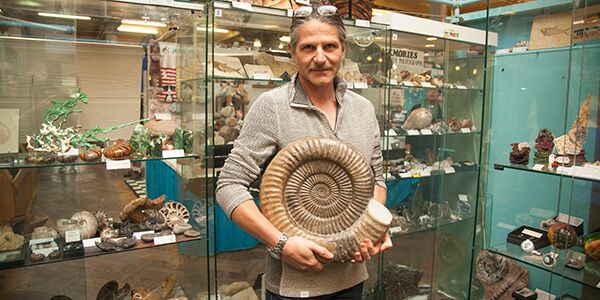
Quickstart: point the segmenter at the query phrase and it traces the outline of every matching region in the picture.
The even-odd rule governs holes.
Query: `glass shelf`
[[[409,174],[410,176],[404,178],[400,177],[399,176],[394,179],[388,180],[390,179],[386,179],[387,182],[392,182],[404,180],[409,179],[423,178],[434,177],[446,176],[455,174],[471,172],[476,171],[478,170],[478,166],[476,165],[469,166],[464,164],[459,167],[455,166],[453,166],[454,170],[454,172],[446,173],[446,172],[442,170],[438,173],[423,175],[421,174],[422,172],[417,173]],[[402,174],[406,174],[409,172],[404,172],[406,173],[402,173]]]
[[[445,87],[439,88],[434,86],[430,87],[412,86],[403,85],[399,84],[385,84],[385,86],[387,86],[392,89],[406,89],[410,90],[417,89],[436,89],[444,91],[459,91],[468,93],[477,92],[482,93],[483,91],[482,89],[474,88],[449,88]]]
[[[82,253],[70,256],[61,251],[60,257],[53,259],[46,257],[42,260],[38,261],[32,261],[30,257],[32,251],[26,246],[29,242],[27,239],[22,249],[12,252],[20,252],[23,259],[10,262],[6,262],[0,263],[0,270],[12,269],[58,262],[81,259],[98,256],[105,255],[115,254],[129,251],[133,251],[176,244],[181,244],[206,239],[206,236],[192,237],[187,237],[183,235],[176,235],[176,242],[171,243],[156,245],[152,242],[146,243],[139,239],[134,247],[115,251],[103,251],[95,246],[85,247]],[[60,250],[64,244],[61,239],[56,241]]]
[[[575,166],[576,167],[554,167],[546,165],[536,164],[531,163],[528,165],[506,164],[494,164],[494,169],[502,171],[506,168],[523,171],[558,176],[563,176],[588,181],[596,182],[600,182],[600,168],[595,167],[595,170],[590,170],[593,172],[584,172],[587,168]]]
[[[209,77],[209,80],[216,81],[220,80],[227,81],[235,81],[256,82],[262,82],[285,83],[290,81],[279,78],[257,79],[256,78],[236,77],[229,77],[216,76],[212,77]]]
[[[89,162],[83,161],[78,158],[75,162],[67,163],[63,163],[55,160],[54,162],[45,164],[43,163],[39,163],[29,162],[25,160],[26,154],[21,153],[17,155],[13,154],[4,154],[0,155],[0,169],[25,168],[46,168],[66,166],[94,165],[103,164],[107,163],[104,157],[100,160]],[[136,158],[130,158],[131,163],[132,162],[157,161],[171,159],[182,159],[186,158],[193,159],[199,158],[199,155],[195,154],[185,154],[184,156],[170,157],[166,158],[160,157]],[[3,162],[2,163],[3,159],[10,162]]]
[[[398,226],[394,227],[390,227],[390,236],[393,238],[398,237],[409,234],[424,232],[437,229],[443,227],[454,224],[462,223],[473,220],[475,218],[472,216],[468,216],[460,220],[452,221],[448,221],[437,223],[432,227],[421,226],[417,226],[410,228],[405,232],[400,231],[400,227]]]
[[[445,136],[453,136],[472,135],[478,135],[482,133],[480,131],[464,132],[453,132],[441,133],[423,134],[419,131],[418,130],[417,134],[408,134],[386,135],[381,136],[383,137],[389,138],[406,137],[424,137]]]
[[[542,264],[542,257],[532,255],[521,250],[520,246],[506,243],[489,249],[491,252],[499,254],[536,268],[547,271],[559,276],[564,276],[564,277],[582,284],[591,288],[600,289],[597,285],[600,280],[600,263],[592,261],[592,259],[586,256],[586,263],[584,269],[580,270],[571,269],[565,266],[565,259],[568,250],[562,250],[558,249],[555,251],[559,254],[557,264],[553,267],[547,267]],[[548,253],[551,251],[552,245],[538,250],[540,253]],[[570,249],[576,252],[583,253],[582,247],[574,247]]]

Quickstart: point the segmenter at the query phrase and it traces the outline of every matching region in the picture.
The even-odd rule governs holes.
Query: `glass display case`
[[[462,16],[466,25],[483,26],[499,34],[499,45],[490,68],[493,72],[490,93],[491,133],[488,137],[482,180],[485,184],[480,194],[480,228],[475,249],[472,298],[489,297],[493,294],[531,299],[527,294],[537,294],[539,299],[597,299],[600,295],[597,255],[598,205],[598,183],[600,176],[598,146],[598,120],[599,66],[600,60],[596,22],[600,7],[592,1],[543,2],[509,6],[491,11],[487,21],[471,14]]]
[[[182,173],[204,154],[204,84],[185,86],[183,80],[192,77],[203,64],[187,64],[197,58],[204,59],[205,40],[198,41],[193,33],[200,22],[204,24],[203,5],[187,2],[153,1],[154,5],[143,5],[136,1],[69,1],[38,0],[34,1],[3,1],[0,5],[0,225],[0,289],[4,299],[112,299],[127,297],[142,297],[208,299],[210,270],[206,198],[204,190],[186,180],[176,180],[171,174]]]
[[[394,216],[390,231],[393,237],[394,247],[383,254],[380,278],[380,299],[411,299],[421,297],[432,299],[466,299],[470,289],[470,273],[464,271],[471,263],[481,159],[482,130],[486,128],[484,114],[487,99],[485,86],[486,68],[486,48],[496,46],[497,34],[487,35],[485,31],[402,14],[376,16],[373,20],[389,25],[388,37],[389,41],[387,73],[389,92],[382,124],[384,149],[387,167],[387,206]]]

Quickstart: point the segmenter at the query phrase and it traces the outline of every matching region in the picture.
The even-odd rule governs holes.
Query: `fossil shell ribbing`
[[[388,228],[392,218],[391,214],[383,205],[371,199],[373,194],[373,175],[370,167],[363,155],[347,143],[335,139],[312,137],[293,142],[277,154],[264,174],[260,190],[261,211],[274,226],[291,236],[301,236],[327,248],[334,254],[334,261],[344,261],[352,259],[363,241],[368,238],[375,242],[379,240]]]

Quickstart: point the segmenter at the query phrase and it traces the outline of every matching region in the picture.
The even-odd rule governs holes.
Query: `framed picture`
[[[0,153],[14,153],[18,152],[19,128],[19,109],[0,109]]]

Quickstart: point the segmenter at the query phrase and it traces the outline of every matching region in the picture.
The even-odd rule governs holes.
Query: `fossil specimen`
[[[32,239],[40,239],[49,238],[56,239],[60,237],[60,236],[56,230],[52,228],[49,228],[45,226],[40,226],[42,227],[36,227],[33,232],[31,238]]]
[[[485,294],[483,299],[500,300],[512,300],[512,292],[522,288],[527,287],[529,274],[526,268],[517,265],[514,261],[489,252],[485,250],[481,250],[476,258],[476,275],[483,285],[485,290]]]
[[[116,245],[121,248],[127,249],[131,248],[135,246],[137,242],[137,238],[135,237],[128,237],[130,238],[125,238],[121,239],[116,242]]]
[[[291,143],[276,155],[264,174],[260,189],[260,199],[262,212],[278,229],[292,236],[301,236],[325,247],[334,254],[334,261],[345,261],[352,259],[363,241],[368,238],[375,242],[379,240],[387,230],[392,219],[392,215],[384,206],[372,199],[374,182],[370,166],[363,156],[349,144],[339,140],[317,137],[311,137]]]
[[[193,227],[189,224],[184,222],[179,222],[175,224],[173,228],[173,232],[176,234],[182,234],[187,231],[191,229]]]
[[[104,150],[104,156],[110,159],[115,160],[119,160],[124,159],[132,154],[132,147],[130,143],[129,142],[122,139],[118,139],[117,141],[110,146]]]
[[[0,251],[9,251],[19,249],[23,246],[24,239],[23,235],[15,234],[12,229],[9,225],[5,225],[0,228]]]
[[[163,229],[166,225],[165,216],[164,218],[163,214],[156,210],[150,209],[147,209],[142,211],[146,215],[146,219],[142,222],[142,226],[147,229],[152,230],[159,230]]]
[[[96,217],[91,213],[87,211],[82,211],[74,214],[71,219],[79,222],[81,235],[81,239],[87,239],[95,236],[98,228],[98,223]]]
[[[102,154],[101,149],[98,147],[94,147],[86,149],[80,150],[79,156],[81,160],[89,162],[95,161],[101,158]]]
[[[433,117],[431,112],[426,108],[417,108],[410,113],[406,121],[401,127],[406,130],[415,129],[422,129],[430,125],[432,122]]]
[[[118,285],[118,281],[112,280],[102,286],[102,287],[98,292],[96,300],[117,300],[124,299],[129,293],[131,289],[130,285],[126,282],[119,290]]]
[[[186,207],[182,204],[174,201],[170,201],[165,204],[163,208],[159,209],[165,218],[167,224],[172,230],[176,224],[182,221],[186,224],[189,220],[190,216],[189,212]]]
[[[166,196],[162,195],[155,199],[151,200],[146,197],[141,197],[131,201],[122,210],[119,215],[120,219],[124,222],[128,220],[132,223],[138,224],[142,222],[146,219],[146,215],[143,212],[143,210],[150,209],[158,209],[162,207]]]

